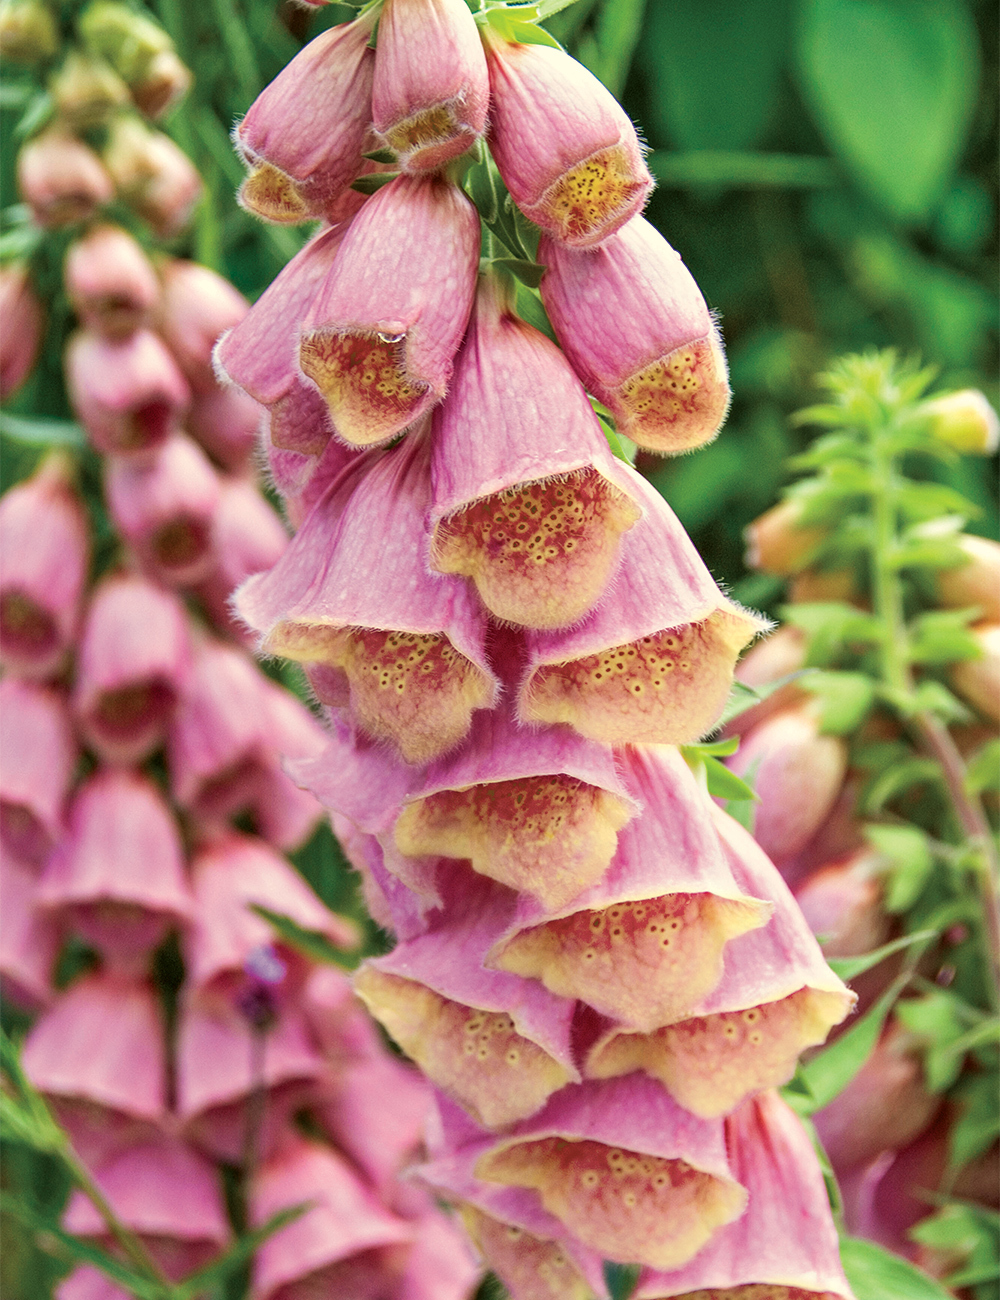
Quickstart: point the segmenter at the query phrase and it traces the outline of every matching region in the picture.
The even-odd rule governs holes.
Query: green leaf
[[[713,757],[708,756],[703,759],[705,765],[708,793],[714,797],[737,802],[759,802],[759,798],[749,784]]]
[[[509,271],[523,284],[533,289],[538,287],[545,272],[545,267],[537,263],[523,259],[515,258],[499,258],[494,260],[493,264]]]
[[[971,633],[968,626],[976,616],[976,611],[971,609],[929,611],[914,619],[911,625],[909,643],[909,658],[915,663],[938,665],[979,658],[982,654],[981,645]]]
[[[810,677],[814,670],[800,670],[763,685],[752,687],[734,680],[729,697],[716,726],[720,728],[754,707],[793,682],[805,685],[805,678]]]
[[[398,178],[399,172],[385,172],[381,173],[372,173],[357,177],[350,187],[360,193],[368,195],[373,194],[383,186]]]
[[[974,107],[979,76],[977,35],[971,16],[962,0],[803,0],[797,46],[798,75],[802,89],[826,138],[863,188],[895,217],[904,221],[918,221],[927,216],[942,197],[962,149]]]
[[[926,834],[913,825],[871,825],[865,826],[865,836],[881,856],[888,860],[892,869],[883,905],[891,913],[900,913],[911,907],[922,891],[934,866]]]
[[[538,6],[518,6],[513,9],[497,7],[476,14],[477,21],[489,23],[505,40],[522,44],[539,44],[561,49],[560,43],[548,32],[531,20],[538,15]]]
[[[885,1020],[897,996],[896,989],[890,989],[872,1008],[845,1033],[799,1068],[798,1077],[803,1087],[804,1102],[790,1096],[785,1098],[801,1113],[810,1114],[828,1104],[850,1083],[869,1057],[878,1039]]]
[[[809,659],[811,664],[823,665],[845,645],[878,643],[882,637],[881,625],[876,618],[844,602],[811,602],[784,606],[779,611],[782,618],[806,631],[810,639]]]
[[[56,446],[82,447],[86,445],[86,433],[80,425],[72,421],[30,417],[0,412],[0,434],[27,445],[43,447]]]
[[[25,111],[15,128],[14,135],[16,139],[25,140],[40,130],[54,113],[55,107],[52,99],[47,91],[39,90],[29,102]]]
[[[379,148],[362,154],[364,158],[380,164],[392,164],[397,162],[397,155],[394,150],[387,148]]]
[[[935,938],[939,934],[937,930],[927,929],[904,936],[867,953],[852,957],[837,958],[833,957],[827,959],[829,967],[843,980],[849,980],[879,964],[888,957],[916,943]]]
[[[971,793],[976,794],[986,791],[1000,790],[1000,739],[995,738],[990,740],[975,753],[968,762],[965,780],[966,788]]]
[[[714,741],[701,742],[682,746],[684,752],[693,756],[711,755],[717,757],[727,757],[737,752],[740,744],[740,737],[735,736]]]
[[[866,813],[877,813],[893,798],[918,784],[943,783],[941,768],[935,760],[928,758],[913,758],[894,763],[882,772],[865,793],[862,803],[862,811]]]
[[[925,1065],[925,1082],[932,1092],[944,1091],[954,1083],[960,1074],[963,1062],[962,1054],[947,1050],[964,1036],[966,1027],[962,1015],[962,1004],[955,994],[945,990],[936,990],[919,998],[907,1000],[899,1004],[896,1014],[901,1023],[923,1042],[926,1048]]]
[[[258,1228],[241,1236],[221,1255],[183,1280],[177,1287],[178,1300],[192,1300],[196,1297],[201,1297],[207,1288],[223,1283],[233,1272],[247,1264],[261,1244],[290,1223],[298,1219],[312,1207],[312,1202],[306,1201],[277,1212]]]
[[[841,1239],[841,1261],[857,1300],[953,1300],[951,1293],[915,1266],[868,1240],[844,1236]]]
[[[701,0],[671,0],[670,4],[650,0],[638,57],[656,94],[648,99],[654,138],[688,150],[739,150],[753,146],[763,138],[777,105],[790,25],[789,0],[715,0],[708,6]]]
[[[868,714],[875,697],[875,682],[865,674],[856,672],[814,671],[803,676],[801,684],[804,689],[820,698],[820,727],[822,732],[833,735],[844,735],[854,731]]]
[[[332,943],[328,937],[321,932],[305,929],[288,916],[271,910],[258,904],[250,904],[250,909],[269,922],[285,942],[312,960],[328,964],[333,964],[348,969],[353,969],[356,963],[349,955]]]
[[[639,1265],[617,1263],[609,1261],[604,1261],[603,1270],[605,1282],[609,1291],[610,1300],[630,1300],[635,1290],[641,1270]]]

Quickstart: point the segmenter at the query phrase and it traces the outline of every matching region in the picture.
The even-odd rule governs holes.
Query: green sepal
[[[401,173],[397,172],[387,172],[383,173],[372,173],[357,177],[350,187],[357,192],[368,195],[373,194],[385,185],[398,178]]]
[[[610,1300],[630,1300],[635,1290],[641,1270],[639,1265],[618,1263],[606,1260],[603,1264],[603,1273]]]
[[[827,962],[831,969],[843,980],[850,980],[879,964],[888,957],[916,943],[935,938],[939,932],[933,929],[919,931],[892,941],[869,952],[855,957],[828,958]]]
[[[384,147],[367,152],[362,155],[365,159],[381,164],[391,164],[397,162],[398,157],[395,151],[390,148]]]
[[[481,23],[488,24],[504,39],[512,43],[523,44],[539,44],[561,49],[560,43],[548,32],[536,24],[539,17],[537,5],[518,5],[512,8],[504,7],[492,7],[473,16]]]
[[[966,609],[929,611],[914,619],[910,628],[908,651],[911,662],[932,665],[941,665],[959,661],[975,659],[982,657],[982,647],[969,629],[969,625],[980,613],[975,607]]]
[[[546,268],[538,263],[518,258],[499,258],[493,260],[493,265],[509,270],[520,282],[530,288],[534,289],[538,287],[545,272]]]

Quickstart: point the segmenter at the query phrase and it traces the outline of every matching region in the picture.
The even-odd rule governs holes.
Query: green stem
[[[901,586],[894,560],[897,546],[896,469],[893,455],[880,447],[876,433],[873,448],[873,471],[876,486],[873,493],[874,531],[872,558],[872,580],[875,611],[880,620],[882,633],[881,656],[883,682],[896,694],[906,697],[913,693],[913,684],[907,650],[907,636]]]

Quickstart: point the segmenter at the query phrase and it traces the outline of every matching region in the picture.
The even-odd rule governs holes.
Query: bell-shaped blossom
[[[323,428],[329,414],[317,392],[302,386],[270,409],[267,418],[267,429],[272,443],[267,449],[267,457],[273,485],[283,495],[285,515],[294,530],[298,529],[312,508],[332,484],[362,453],[331,437],[317,454],[306,454],[273,446],[274,432],[284,418],[283,413],[287,409],[292,410],[303,402],[305,427]],[[322,421],[316,420],[311,412],[314,402],[321,403],[324,413]]]
[[[375,56],[369,45],[373,24],[371,16],[327,29],[307,45],[259,95],[234,131],[234,142],[250,171],[238,197],[245,208],[269,221],[297,223],[323,215],[362,171],[363,153],[371,119],[371,93]]]
[[[469,1131],[465,1143],[475,1152],[474,1173],[482,1181],[533,1190],[544,1208],[574,1236],[610,1260],[644,1264],[656,1268],[678,1268],[692,1258],[719,1228],[742,1215],[748,1196],[731,1175],[726,1160],[722,1122],[700,1120],[679,1108],[660,1085],[639,1075],[629,1078],[571,1085],[554,1094],[540,1112],[496,1138]]]
[[[767,855],[779,864],[802,849],[831,811],[847,771],[848,749],[843,738],[821,734],[812,703],[772,714],[745,736],[738,751],[727,763],[740,776],[754,771],[754,788],[759,800],[755,805],[754,836]]]
[[[980,615],[985,621],[1000,622],[1000,545],[991,539],[970,534],[962,534],[956,540],[964,556],[964,562],[956,567],[937,571],[937,602],[945,608],[977,607]]]
[[[517,726],[506,701],[497,708],[475,714],[468,740],[461,749],[432,765],[409,792],[392,829],[398,851],[413,857],[435,855],[468,860],[474,870],[512,888],[529,894],[546,908],[557,910],[600,879],[615,854],[620,830],[639,808],[622,781],[610,750],[585,741],[563,725],[527,731]]]
[[[44,227],[59,227],[90,219],[100,207],[111,202],[115,192],[114,182],[97,154],[79,138],[56,124],[22,146],[17,159],[17,183],[19,193],[31,209],[34,220]]]
[[[313,509],[283,557],[270,572],[251,578],[236,596],[236,609],[261,637],[261,649],[323,668],[327,675],[320,697],[330,704],[349,706],[358,727],[375,738],[391,742],[408,762],[426,762],[455,746],[468,732],[473,711],[493,704],[497,686],[484,657],[484,617],[462,581],[428,573],[426,566],[426,517],[430,492],[427,441],[413,437],[391,451],[368,456],[340,477]],[[392,518],[392,529],[373,547],[372,520]]]
[[[504,1127],[536,1112],[552,1092],[579,1078],[571,1046],[572,998],[557,997],[532,980],[484,968],[483,963],[498,929],[509,919],[511,895],[480,879],[463,879],[465,867],[454,868],[444,921],[429,932],[399,945],[388,955],[365,964],[356,976],[355,986],[367,1007],[434,1084],[465,1108],[478,1123],[488,1128]]]
[[[25,863],[41,865],[64,831],[64,806],[78,756],[64,696],[56,691],[9,677],[0,682],[0,840],[6,853]]]
[[[321,284],[302,326],[298,353],[299,367],[325,398],[336,433],[348,444],[366,446],[383,442],[412,425],[444,395],[452,373],[452,365],[468,321],[474,295],[481,236],[477,210],[460,190],[442,177],[402,176],[377,191],[351,224],[329,273]],[[422,249],[419,260],[410,256],[414,244]]]
[[[212,390],[195,394],[185,419],[185,429],[222,468],[234,474],[245,474],[251,470],[253,457],[264,414],[260,405],[244,393],[234,388],[223,388],[216,385]]]
[[[675,454],[704,444],[716,435],[727,414],[730,397],[723,346],[698,286],[680,258],[653,226],[637,215],[599,247],[582,253],[543,236],[537,257],[547,268],[541,287],[545,307],[560,342],[585,387],[611,410],[621,431],[643,448],[662,454]]]
[[[768,924],[735,937],[724,948],[722,978],[688,1015],[650,1033],[638,1034],[618,1026],[585,1027],[596,1035],[586,1052],[586,1077],[607,1078],[641,1069],[662,1083],[681,1106],[704,1118],[716,1118],[729,1112],[750,1094],[788,1082],[801,1051],[824,1041],[831,1027],[844,1019],[857,999],[826,965],[818,945],[779,874],[747,833],[720,809],[711,810],[734,880],[747,893],[773,902],[775,910]]]
[[[33,678],[43,678],[55,674],[61,668],[68,648],[75,638],[90,559],[89,525],[86,510],[71,484],[69,467],[61,456],[47,456],[34,476],[10,489],[0,501],[0,656],[6,671]]]
[[[99,224],[89,230],[68,249],[64,265],[64,284],[71,304],[82,326],[109,339],[122,339],[151,323],[160,301],[160,283],[150,259],[132,235],[120,227],[109,224]]]
[[[206,1264],[226,1246],[231,1235],[223,1201],[222,1186],[216,1170],[201,1155],[173,1137],[159,1135],[117,1153],[93,1171],[94,1179],[120,1222],[136,1233],[168,1278],[175,1281]],[[78,1188],[71,1196],[61,1219],[65,1230],[83,1238],[94,1239],[106,1249],[111,1243],[106,1223],[91,1200]]]
[[[87,743],[109,761],[125,763],[140,761],[160,744],[191,662],[186,613],[177,597],[141,577],[123,574],[104,579],[92,594],[81,641],[73,701],[74,712]]]
[[[268,681],[248,657],[237,648],[206,638],[197,643],[191,669],[169,728],[167,749],[173,795],[179,804],[206,821],[221,821],[250,808],[258,811],[273,791],[277,751],[300,757],[316,755],[324,745],[324,733],[303,705]],[[320,810],[314,803],[313,821]]]
[[[796,901],[814,934],[822,936],[824,953],[830,957],[850,957],[873,951],[889,939],[892,923],[882,904],[885,865],[879,855],[867,846],[810,873],[796,889]]]
[[[107,972],[85,976],[60,995],[36,1022],[25,1040],[21,1063],[34,1086],[47,1095],[81,1158],[92,1166],[110,1154],[161,1129],[167,1118],[167,1074],[164,1030],[156,995],[151,985]]]
[[[639,519],[642,510],[630,492],[632,484],[610,452],[599,423],[579,383],[562,354],[546,337],[517,317],[503,287],[492,276],[482,279],[470,328],[457,362],[453,385],[433,419],[433,520],[432,563],[438,571],[470,577],[489,612],[502,621],[538,628],[556,628],[577,622],[600,598],[616,568],[622,535]]]
[[[949,670],[949,677],[955,689],[982,714],[995,722],[1000,721],[1000,622],[984,622],[975,625],[970,629],[979,646],[980,654],[978,658],[961,661],[952,665]]]
[[[839,1244],[820,1167],[810,1141],[798,1118],[776,1093],[763,1093],[736,1111],[726,1122],[726,1142],[733,1174],[749,1191],[747,1210],[739,1219],[721,1228],[692,1261],[676,1272],[642,1272],[635,1293],[637,1300],[665,1300],[674,1297],[703,1300],[762,1300],[765,1296],[780,1300],[854,1300],[840,1263]]]
[[[0,341],[0,399],[7,399],[19,388],[33,369],[41,344],[45,326],[45,318],[41,303],[34,289],[26,266],[22,263],[10,263],[0,267],[0,309],[5,325]]]
[[[5,849],[3,871],[0,875],[0,988],[5,999],[18,1008],[34,1012],[47,1005],[54,995],[52,979],[61,940],[60,930],[50,915],[37,905],[37,873],[33,865],[22,862]]]
[[[664,749],[626,752],[627,783],[645,809],[618,832],[618,848],[604,877],[557,912],[548,912],[524,894],[518,897],[515,917],[497,936],[486,961],[489,966],[541,981],[549,990],[564,997],[577,997],[613,1020],[645,1033],[685,1017],[721,981],[726,944],[767,923],[773,907],[735,880],[693,775],[676,750]]]
[[[484,132],[489,98],[489,76],[476,22],[462,0],[388,0],[380,14],[372,96],[372,121],[383,143],[395,152],[404,171],[434,171],[472,147]]]
[[[256,905],[289,917],[304,929],[321,933],[338,946],[345,949],[355,947],[359,936],[353,924],[327,909],[289,863],[262,841],[231,833],[202,847],[192,861],[193,918],[182,939],[186,973],[193,986],[199,988],[217,979],[243,972],[256,951],[273,943],[274,929],[253,909]],[[282,949],[282,960],[288,967],[294,959],[292,952]]]
[[[388,1295],[394,1273],[399,1271],[414,1230],[406,1222],[383,1207],[342,1158],[330,1148],[298,1138],[258,1170],[249,1193],[251,1222],[257,1227],[279,1211],[309,1201],[310,1209],[266,1240],[254,1257],[251,1294],[254,1300],[303,1300],[310,1295]]]
[[[70,810],[68,833],[47,864],[40,883],[39,902],[68,914],[76,928],[103,953],[108,964],[118,969],[143,971],[151,954],[171,926],[188,918],[191,907],[179,831],[171,813],[155,786],[145,777],[124,769],[100,769],[79,788]]]
[[[868,1165],[883,1152],[903,1150],[927,1129],[942,1104],[942,1098],[927,1090],[917,1043],[898,1021],[888,1026],[856,1075],[834,1099],[814,1115],[815,1126],[837,1174]]]
[[[746,546],[745,562],[748,567],[783,576],[795,574],[809,563],[826,534],[826,530],[802,523],[805,502],[800,498],[791,497],[774,506],[749,524],[744,531]]]
[[[119,195],[146,220],[160,239],[167,239],[183,230],[202,191],[201,177],[188,157],[169,136],[149,129],[137,116],[121,116],[109,125],[108,140],[103,152],[103,162],[112,176]]]
[[[292,1002],[269,998],[266,987],[257,986],[249,998],[240,995],[248,989],[217,987],[183,992],[178,1022],[176,1056],[176,1111],[186,1136],[214,1158],[238,1165],[248,1157],[266,1159],[280,1144],[291,1116],[312,1098],[324,1067],[301,1010]]]
[[[238,324],[247,314],[249,305],[241,293],[225,279],[207,267],[181,259],[171,259],[162,268],[162,304],[158,328],[194,392],[213,391],[217,384],[211,356],[216,342],[223,333]]]
[[[189,585],[207,575],[212,559],[212,521],[219,498],[219,477],[199,445],[181,433],[174,433],[147,459],[109,457],[105,465],[105,490],[109,514],[120,533],[133,548],[144,569],[169,586]]]
[[[66,379],[70,402],[98,452],[121,455],[149,453],[164,442],[176,426],[190,398],[190,390],[174,359],[158,336],[147,330],[139,330],[122,340],[109,340],[87,329],[72,336],[66,352]]]
[[[633,125],[617,101],[593,74],[563,51],[546,45],[509,42],[487,24],[482,29],[490,71],[490,148],[504,181],[516,205],[545,232],[574,248],[588,248],[602,242],[642,209],[653,184]]]
[[[288,533],[280,517],[251,480],[239,478],[223,478],[220,482],[219,498],[212,520],[212,569],[198,587],[198,594],[216,626],[235,638],[243,639],[246,630],[234,616],[229,604],[231,593],[249,577],[273,567],[290,543]],[[223,396],[235,395],[235,390],[228,390]]]
[[[729,694],[737,654],[767,624],[724,598],[677,519],[656,491],[637,474],[628,471],[634,494],[645,510],[644,517],[623,536],[618,573],[602,602],[578,625],[567,630],[527,631],[528,669],[520,690],[519,709],[524,722],[568,723],[587,738],[609,744],[679,744],[696,739],[714,726]]]

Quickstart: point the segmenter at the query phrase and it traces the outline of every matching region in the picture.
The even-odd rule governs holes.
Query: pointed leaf
[[[332,943],[327,936],[318,931],[308,930],[301,926],[290,917],[256,904],[251,904],[250,909],[258,914],[270,923],[285,942],[312,960],[328,964],[334,964],[351,970],[357,964],[348,955]]]
[[[853,957],[835,958],[827,958],[828,965],[843,980],[849,980],[879,964],[888,957],[918,942],[934,938],[938,935],[938,930],[921,930],[888,943],[870,952]]]
[[[952,1300],[951,1293],[915,1266],[868,1240],[846,1236],[841,1238],[841,1259],[845,1272],[858,1300]]]

